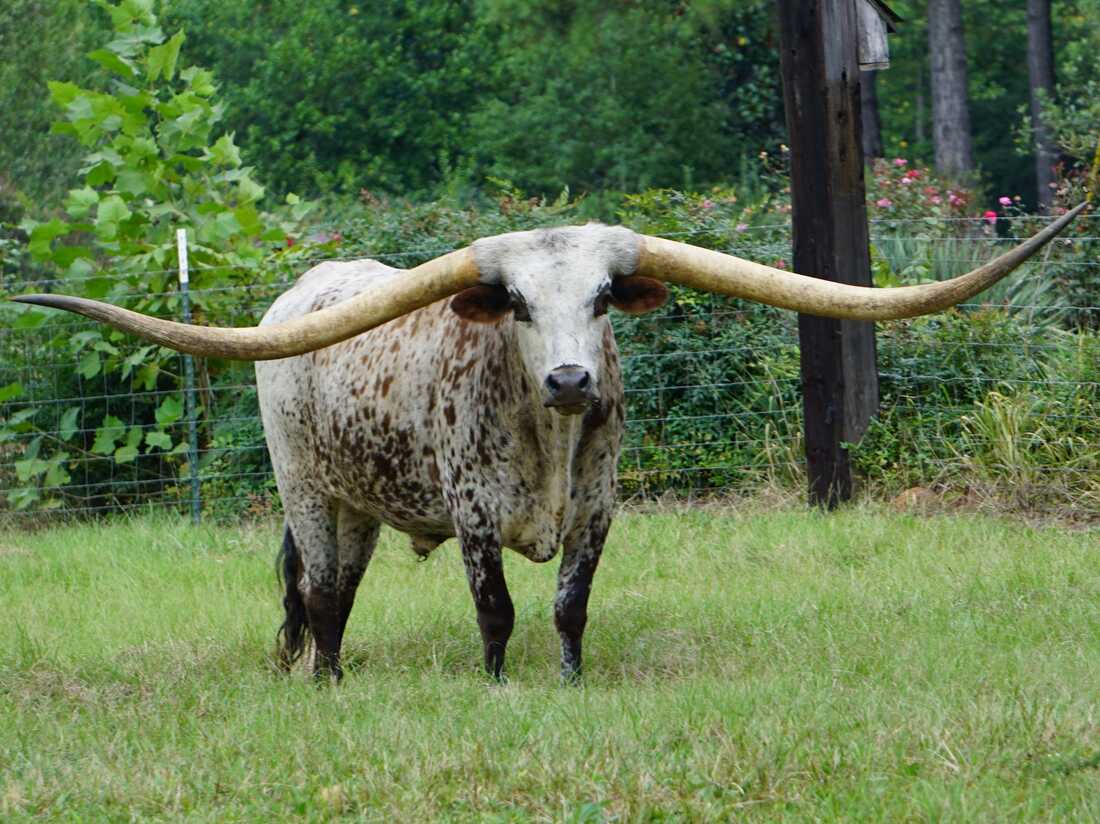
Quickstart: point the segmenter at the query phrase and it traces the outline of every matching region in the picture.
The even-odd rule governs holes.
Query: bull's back
[[[405,531],[435,533],[451,526],[442,496],[432,432],[436,362],[434,341],[445,318],[445,300],[333,346],[293,358],[257,364],[257,383],[266,436],[281,493],[285,496],[303,488],[318,490]],[[261,325],[285,322],[352,297],[382,279],[402,276],[402,272],[372,261],[322,264],[304,275],[295,286],[276,300]]]

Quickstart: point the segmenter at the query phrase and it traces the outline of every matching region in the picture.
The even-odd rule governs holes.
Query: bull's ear
[[[502,286],[486,285],[478,285],[459,292],[451,299],[450,306],[453,311],[465,320],[481,323],[492,323],[501,320],[511,308],[510,297],[506,288]]]
[[[668,290],[661,281],[641,276],[631,275],[618,277],[613,280],[611,290],[611,303],[618,309],[629,314],[638,315],[652,311],[663,305],[668,297]]]

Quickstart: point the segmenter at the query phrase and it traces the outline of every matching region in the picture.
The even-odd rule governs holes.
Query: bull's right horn
[[[937,312],[962,302],[986,289],[1007,275],[1061,232],[1088,204],[1082,203],[1021,244],[971,272],[946,281],[905,287],[879,288],[848,285],[793,273],[691,245],[643,235],[637,273],[706,291],[744,298],[816,316],[874,321],[910,317]]]
[[[306,353],[342,341],[477,284],[479,276],[472,251],[466,248],[445,255],[378,283],[369,290],[339,303],[283,323],[266,326],[235,328],[208,327],[184,324],[152,317],[94,300],[51,294],[27,295],[11,299],[18,302],[65,310],[80,314],[172,349],[196,355],[251,361],[278,359]]]

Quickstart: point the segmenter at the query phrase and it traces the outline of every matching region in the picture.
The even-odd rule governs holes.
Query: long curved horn
[[[903,318],[936,312],[962,302],[997,282],[1030,257],[1063,230],[1088,204],[1082,203],[1021,244],[971,272],[946,281],[905,287],[879,288],[846,285],[789,272],[687,244],[643,235],[637,274],[729,296],[745,298],[811,315],[843,319],[884,320]]]
[[[283,358],[306,353],[344,340],[477,284],[479,275],[471,249],[465,248],[427,262],[352,298],[285,323],[245,328],[226,328],[195,326],[155,318],[97,301],[60,295],[43,294],[14,297],[13,301],[75,312],[175,350],[196,355],[253,361]]]

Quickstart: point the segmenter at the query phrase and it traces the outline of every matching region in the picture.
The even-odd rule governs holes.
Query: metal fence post
[[[188,458],[190,470],[191,502],[191,516],[194,524],[200,523],[201,513],[196,392],[194,382],[194,360],[190,354],[184,354],[185,405],[189,434]],[[180,228],[177,232],[177,242],[179,266],[179,280],[182,302],[183,322],[190,324],[191,318],[186,230]]]

